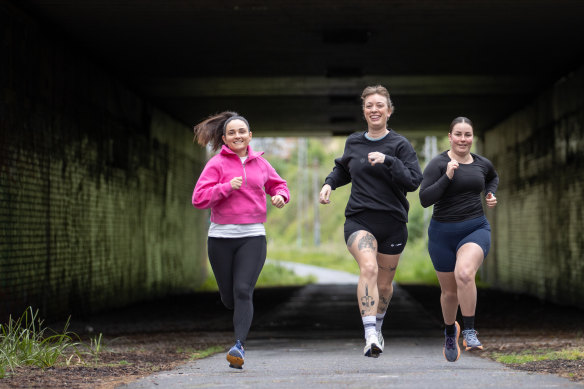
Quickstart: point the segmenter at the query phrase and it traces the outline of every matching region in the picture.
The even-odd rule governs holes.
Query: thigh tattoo
[[[354,242],[355,241],[357,236],[359,232],[360,231],[354,231],[349,237],[347,241],[347,246],[350,247],[351,247]]]
[[[373,235],[369,233],[367,233],[359,240],[358,245],[358,250],[361,251],[367,250],[369,249],[375,251],[377,250],[376,243],[376,241]]]
[[[386,266],[382,266],[378,264],[378,268],[391,272],[392,272],[396,271],[397,267],[397,266],[394,267],[390,266],[384,267]]]

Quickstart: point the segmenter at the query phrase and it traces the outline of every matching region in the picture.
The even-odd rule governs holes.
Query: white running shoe
[[[364,356],[369,357],[377,358],[382,351],[381,347],[379,346],[379,342],[377,333],[375,332],[366,338],[366,344],[364,348]]]
[[[380,349],[380,353],[382,353],[384,349],[384,338],[381,331],[380,331],[376,334],[378,334],[378,344]]]

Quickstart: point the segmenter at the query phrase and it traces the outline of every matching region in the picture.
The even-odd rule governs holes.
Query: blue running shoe
[[[478,332],[476,330],[472,329],[462,330],[463,340],[463,346],[465,347],[465,351],[482,350],[483,350],[483,347],[481,343],[478,339],[477,336]]]
[[[459,324],[455,321],[455,334],[452,336],[448,336],[445,330],[445,341],[443,353],[447,361],[452,362],[457,361],[460,356],[461,351],[458,342],[460,334],[460,328]]]
[[[237,340],[235,344],[229,351],[226,358],[229,363],[230,363],[229,367],[234,368],[241,369],[244,363],[244,359],[245,353],[243,346],[240,340]]]

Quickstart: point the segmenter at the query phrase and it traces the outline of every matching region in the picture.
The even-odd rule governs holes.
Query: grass
[[[102,333],[98,334],[100,335],[90,338],[89,353],[90,354],[94,357],[96,363],[98,362],[99,354],[102,350]]]
[[[256,285],[257,288],[266,287],[282,286],[301,285],[312,283],[316,281],[315,277],[311,276],[306,277],[298,276],[292,271],[277,264],[270,263],[266,263],[263,268]],[[202,285],[197,288],[197,291],[217,291],[217,283],[211,268],[209,267],[208,275]]]
[[[584,347],[577,347],[575,348],[565,348],[561,350],[542,349],[530,350],[526,350],[519,353],[506,354],[498,353],[494,353],[492,357],[498,362],[506,364],[522,364],[539,361],[550,360],[577,360],[584,359]]]
[[[409,284],[439,285],[438,280],[427,250],[427,246],[424,239],[420,239],[413,241],[408,241],[400,260],[396,273],[395,281],[398,283]]]
[[[268,250],[268,255],[271,259],[302,263],[336,270],[345,271],[354,274],[359,274],[359,269],[356,262],[347,249],[344,241],[333,244],[324,244],[318,247],[312,246],[304,247],[300,248],[293,245],[285,245],[274,243],[270,243]],[[427,251],[426,245],[423,239],[408,242],[400,260],[395,280],[399,283],[412,283],[421,284],[438,285],[436,275]]]
[[[16,321],[10,315],[8,323],[0,325],[0,377],[4,377],[7,371],[22,365],[31,365],[43,368],[53,366],[68,353],[75,354],[78,343],[73,341],[74,334],[67,332],[68,320],[62,333],[55,333],[49,334],[51,330],[43,327],[43,321],[38,318],[38,312],[29,307]]]
[[[224,351],[224,347],[218,346],[212,346],[208,348],[201,350],[197,350],[191,353],[190,358],[190,360],[193,360],[205,358],[208,356]]]
[[[317,247],[312,246],[302,247],[298,247],[294,245],[284,245],[272,243],[268,248],[268,255],[270,259],[301,263],[331,269],[348,272],[354,274],[359,274],[359,270],[355,261],[348,251],[343,243],[341,249],[336,245],[332,244],[328,244]]]
[[[69,365],[76,356],[79,362],[82,354],[88,354],[94,357],[96,361],[102,349],[101,343],[102,335],[91,339],[89,346],[78,341],[79,337],[74,333],[68,331],[69,321],[67,321],[62,333],[58,333],[48,328],[43,326],[43,321],[38,316],[38,311],[29,306],[19,318],[15,319],[10,315],[8,322],[0,325],[0,378],[5,377],[7,373],[16,367],[29,365],[45,368],[60,364]],[[80,346],[86,347],[86,351],[80,351]]]

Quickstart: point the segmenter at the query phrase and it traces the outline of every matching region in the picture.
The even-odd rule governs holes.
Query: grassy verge
[[[271,263],[267,263],[263,268],[256,285],[257,288],[265,287],[303,285],[317,281],[313,276],[304,277],[296,275],[294,272],[279,265]],[[217,291],[217,282],[211,269],[209,266],[208,276],[202,285],[196,291]]]
[[[438,285],[438,280],[427,250],[425,239],[419,239],[417,240],[408,242],[400,259],[400,262],[396,273],[395,282],[402,283],[432,285]]]
[[[6,324],[0,324],[0,382],[12,382],[25,375],[32,380],[31,376],[43,377],[43,382],[49,376],[53,377],[51,382],[62,380],[66,382],[72,381],[71,375],[80,376],[79,380],[86,382],[94,377],[94,369],[103,367],[114,368],[124,368],[140,374],[156,371],[158,365],[168,367],[168,363],[200,359],[225,350],[225,345],[203,342],[200,346],[185,349],[182,345],[173,350],[174,344],[167,340],[168,357],[162,360],[158,354],[160,345],[155,343],[155,351],[145,350],[143,340],[134,347],[109,345],[106,350],[102,334],[82,341],[78,335],[67,330],[69,322],[67,322],[62,333],[57,333],[43,325],[43,320],[39,319],[38,312],[29,307],[18,319],[10,318]],[[75,366],[75,370],[67,369]],[[192,343],[198,343],[194,339]]]
[[[220,352],[224,352],[224,347],[220,346],[213,346],[200,350],[186,350],[184,351],[189,351],[190,357],[189,359],[192,360],[202,359]],[[182,350],[178,350],[179,352]]]
[[[322,245],[318,247],[311,246],[299,247],[292,245],[270,244],[268,247],[268,255],[270,259],[301,263],[331,269],[348,272],[354,274],[359,274],[358,266],[353,258],[344,245],[340,247],[337,245]]]
[[[490,355],[490,357],[498,362],[506,364],[523,364],[531,362],[554,360],[579,360],[584,359],[584,347],[569,347],[560,350],[546,349],[541,349],[525,350],[518,353],[505,353],[495,352]]]
[[[354,274],[359,274],[359,269],[354,259],[348,251],[344,244],[328,245],[322,245],[318,247],[311,246],[299,248],[299,247],[292,245],[270,244],[268,248],[268,254],[271,259],[302,263],[336,270],[345,271]],[[400,283],[411,283],[437,285],[438,283],[433,267],[427,252],[425,241],[423,239],[419,239],[408,243],[401,257],[395,280]]]
[[[58,333],[43,326],[43,320],[38,318],[38,312],[29,307],[19,318],[14,319],[10,315],[8,323],[0,325],[0,379],[16,367],[29,365],[44,368],[50,367],[61,364],[69,365],[74,359],[80,361],[82,355],[88,355],[97,358],[101,348],[101,335],[91,340],[90,344],[86,345],[78,341],[79,337],[74,333],[67,331],[69,322],[67,322],[62,333]]]

